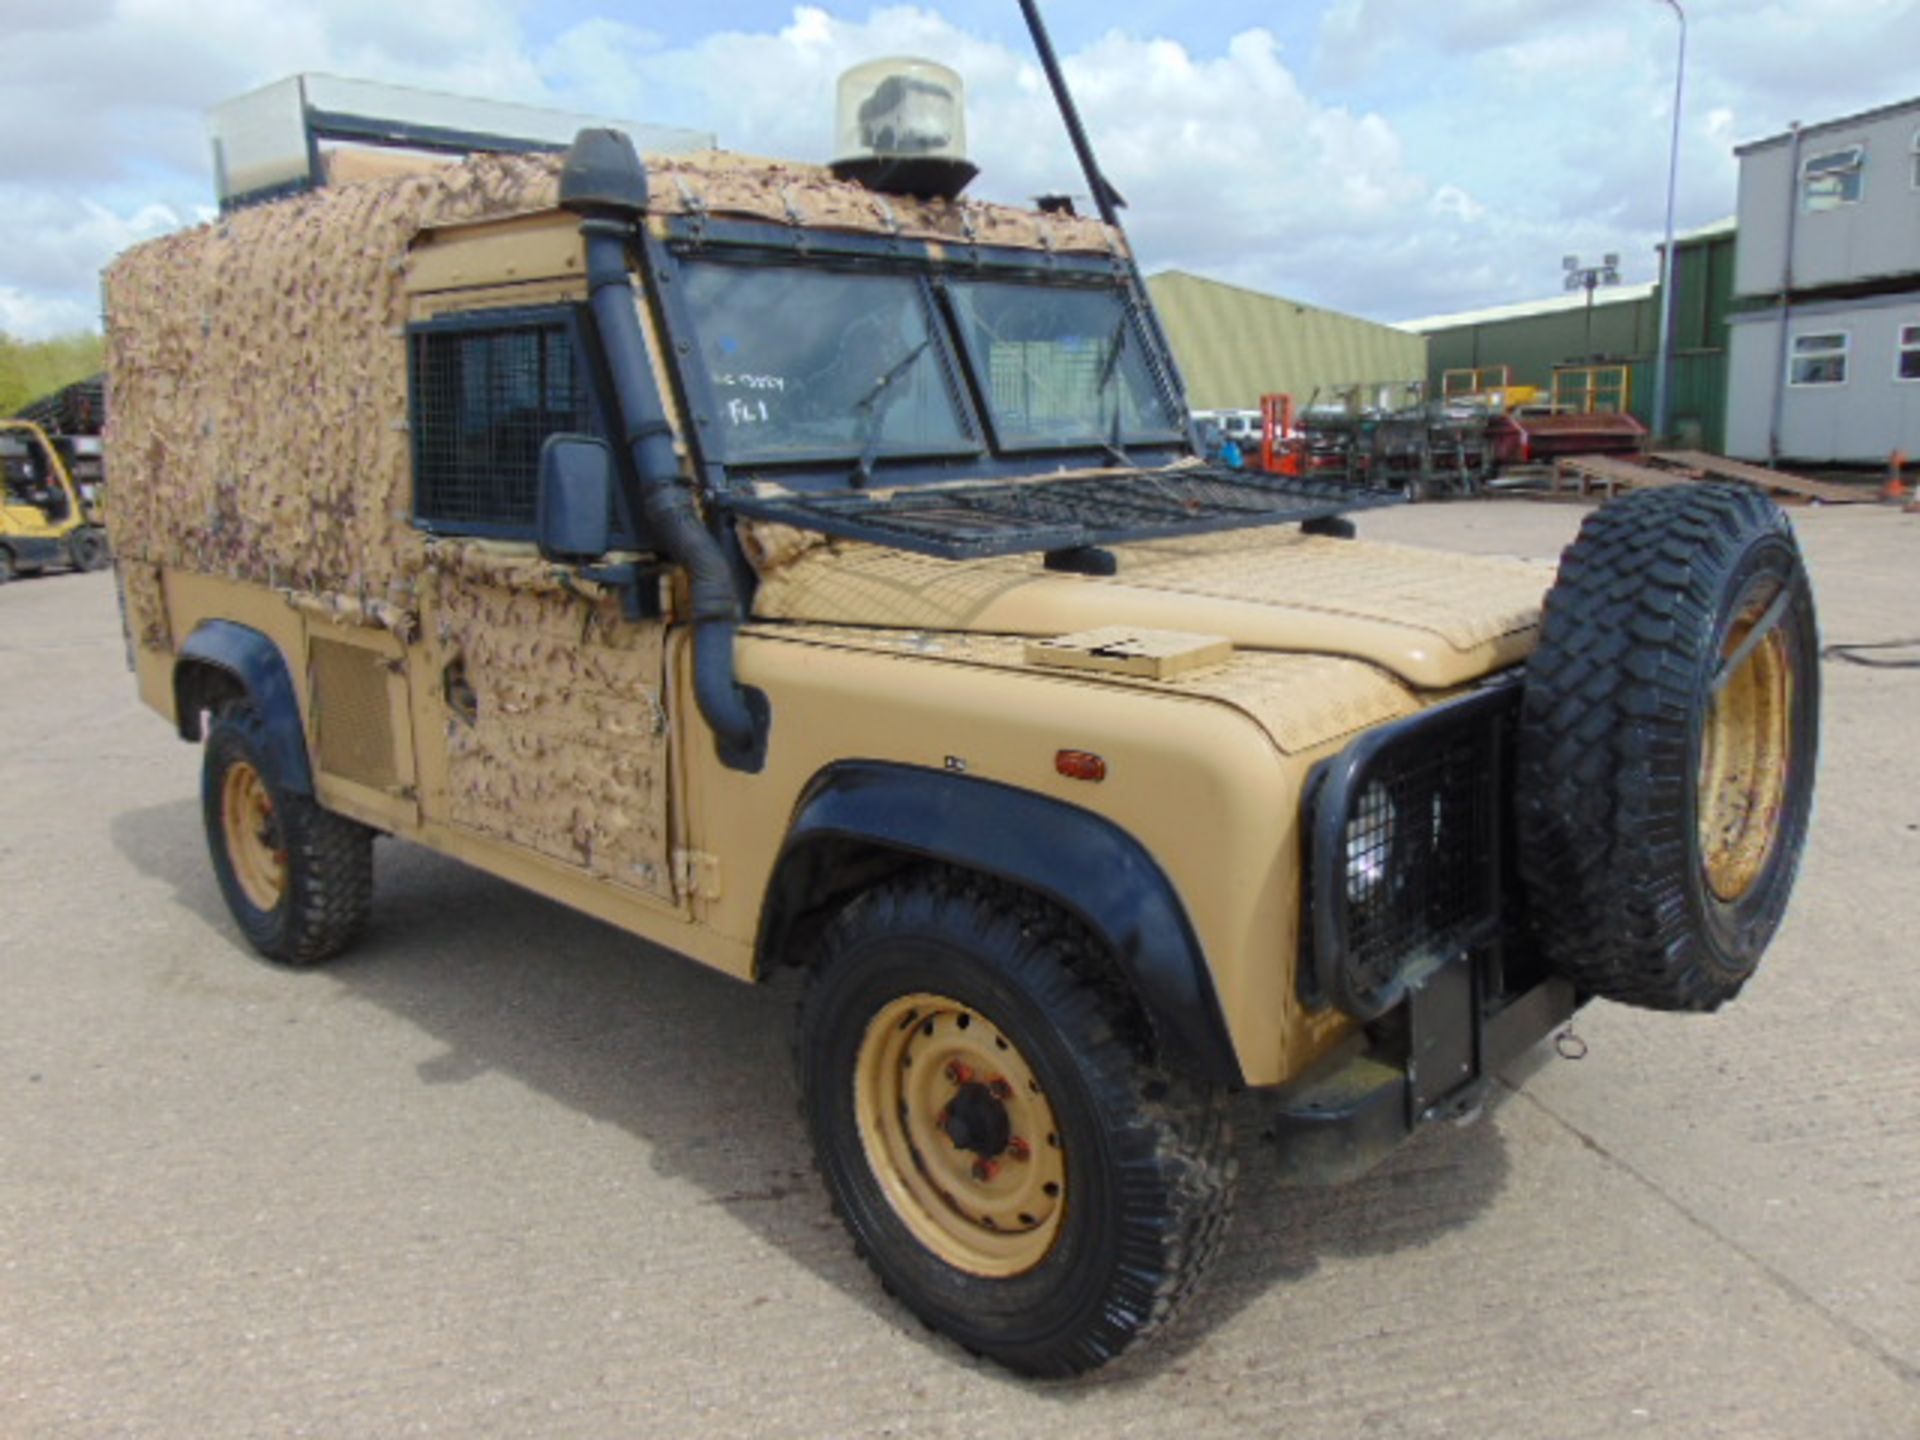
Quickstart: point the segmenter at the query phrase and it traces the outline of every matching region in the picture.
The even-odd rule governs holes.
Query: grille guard
[[[1308,852],[1303,955],[1299,969],[1302,998],[1317,1009],[1330,1004],[1361,1021],[1372,1021],[1401,1003],[1441,966],[1500,934],[1507,906],[1511,734],[1522,687],[1509,679],[1371,732],[1315,769],[1308,783],[1305,822]],[[1356,843],[1379,875],[1370,908],[1354,902],[1349,882]]]
[[[736,515],[955,561],[1040,551],[1063,551],[1156,538],[1319,520],[1358,510],[1405,503],[1398,494],[1363,491],[1338,483],[1227,469],[1197,468],[944,487],[903,487],[884,496],[847,492],[763,495],[726,491],[713,494],[709,502]]]

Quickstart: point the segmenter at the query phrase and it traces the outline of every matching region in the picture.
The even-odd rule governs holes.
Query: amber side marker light
[[[1059,774],[1072,779],[1097,782],[1105,779],[1107,771],[1106,763],[1100,755],[1085,751],[1064,749],[1056,752],[1055,767]]]

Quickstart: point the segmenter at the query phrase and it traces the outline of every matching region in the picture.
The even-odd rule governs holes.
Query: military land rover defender
[[[830,1197],[880,1280],[926,1322],[1019,1371],[1058,1375],[1096,1367],[1165,1323],[1221,1245],[1234,1181],[1225,1099],[1255,1091],[1290,1175],[1323,1182],[1357,1174],[1424,1123],[1474,1104],[1500,1068],[1594,996],[1676,1011],[1715,1009],[1748,980],[1783,913],[1806,832],[1819,710],[1813,603],[1792,533],[1772,503],[1745,489],[1678,484],[1592,513],[1557,570],[1356,539],[1354,496],[1311,480],[1219,469],[1195,455],[1180,378],[1069,106],[1101,217],[956,199],[916,153],[899,183],[717,153],[642,161],[616,131],[583,131],[567,155],[486,156],[264,203],[127,252],[107,275],[114,548],[140,695],[204,750],[204,815],[214,871],[239,930],[269,960],[307,966],[340,953],[370,924],[376,835],[420,842],[750,982],[791,966],[808,974],[794,1040],[802,1105]]]

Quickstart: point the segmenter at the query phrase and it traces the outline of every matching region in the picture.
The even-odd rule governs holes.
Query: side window
[[[1896,355],[1895,378],[1901,381],[1920,381],[1920,325],[1903,325],[1899,331]]]
[[[1802,168],[1802,204],[1807,212],[1816,212],[1830,210],[1859,202],[1863,192],[1864,147],[1856,145],[1840,150],[1807,157]]]
[[[556,432],[595,430],[575,312],[565,306],[454,317],[416,324],[409,331],[415,522],[434,532],[502,537],[531,537],[535,521],[539,453],[546,438]]]
[[[1793,338],[1789,367],[1789,383],[1794,386],[1841,385],[1847,380],[1849,337],[1846,331],[1798,335]]]

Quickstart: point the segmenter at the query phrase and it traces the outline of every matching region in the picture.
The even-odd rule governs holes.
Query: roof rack
[[[329,179],[322,144],[368,146],[438,155],[563,151],[582,128],[613,128],[626,132],[641,153],[668,154],[715,148],[715,137],[709,132],[636,123],[312,73],[298,74],[219,104],[207,114],[216,186],[222,212],[317,188]]]

